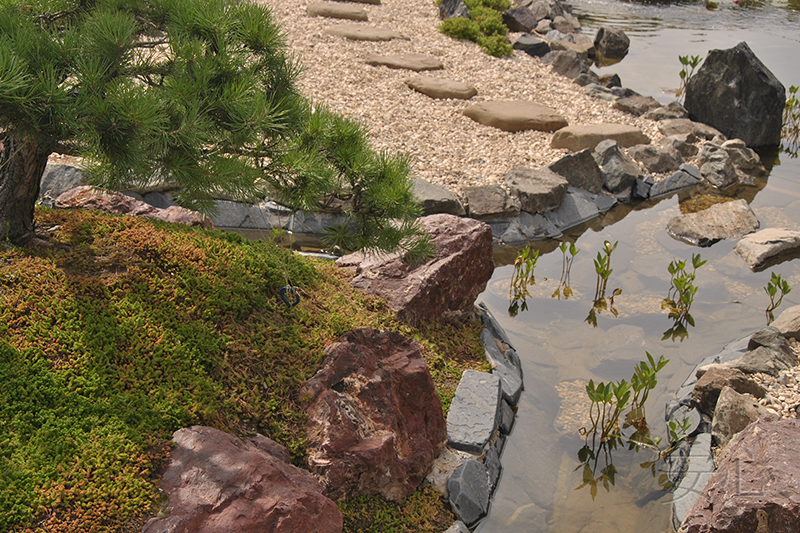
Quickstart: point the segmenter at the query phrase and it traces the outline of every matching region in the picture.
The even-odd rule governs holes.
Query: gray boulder
[[[513,49],[521,50],[533,57],[541,57],[547,54],[551,51],[550,45],[545,41],[526,33],[527,34],[520,35],[513,44]]]
[[[783,335],[788,338],[800,339],[800,306],[793,306],[783,311],[779,316],[771,325],[773,327],[777,329]]]
[[[612,107],[635,116],[641,116],[652,110],[658,109],[662,108],[662,104],[650,96],[642,96],[638,95],[619,99],[612,104]]]
[[[710,246],[720,240],[739,238],[758,229],[759,222],[744,198],[734,201],[717,204],[698,212],[679,215],[670,220],[667,226],[667,231],[673,238],[696,246],[705,247]]]
[[[603,86],[596,82],[589,80],[589,83],[585,87],[584,91],[586,95],[611,102],[618,100],[619,96],[611,89]],[[580,78],[580,80],[586,80],[589,75],[583,74],[576,79],[576,84]]]
[[[739,393],[732,388],[726,386],[721,390],[715,409],[712,424],[712,437],[718,448],[724,449],[733,437],[751,423],[755,422],[762,415],[768,411],[756,402],[751,396]]]
[[[440,19],[444,20],[458,17],[471,18],[469,11],[463,0],[442,0],[439,6]]]
[[[767,228],[744,237],[734,246],[734,251],[747,262],[748,266],[754,270],[759,270],[771,259],[776,258],[784,254],[793,256],[800,251],[800,231],[775,228]]]
[[[692,120],[705,123],[717,129],[729,138],[740,138],[750,147],[780,144],[782,117],[786,99],[785,88],[756,56],[744,41],[732,48],[724,50],[711,50],[696,74],[689,79],[686,89],[685,106]]]
[[[455,470],[448,481],[449,500],[457,517],[461,519],[468,527],[473,525],[488,512],[490,490],[489,483],[489,473],[483,463],[470,458]]]
[[[549,165],[548,169],[564,177],[571,186],[584,189],[595,195],[600,192],[604,183],[603,175],[594,158],[590,149],[585,149],[578,152],[566,155],[559,160]]]
[[[730,186],[738,183],[738,176],[732,160],[728,152],[718,145],[708,142],[703,145],[697,157],[697,161],[702,177],[711,184],[720,189],[724,189]]]
[[[693,121],[688,118],[678,118],[674,119],[669,119],[661,120],[658,124],[658,129],[664,136],[668,136],[680,134],[692,135],[698,138],[709,140],[721,135],[719,131],[705,124]]]
[[[647,172],[656,173],[664,173],[678,170],[683,163],[683,159],[679,151],[671,145],[662,145],[639,145],[628,148],[628,152],[633,159],[642,164]]]
[[[510,170],[506,178],[506,183],[514,196],[518,198],[521,210],[530,213],[542,213],[559,207],[563,202],[569,186],[569,182],[558,174],[547,169],[534,170],[522,167],[518,167]]]
[[[701,183],[701,180],[685,170],[679,170],[668,177],[653,184],[649,191],[649,198],[658,198],[666,196],[687,188],[693,187]]]
[[[614,193],[620,193],[624,191],[630,190],[637,179],[642,177],[642,172],[638,165],[625,153],[621,150],[615,141],[609,139],[598,144],[595,150],[595,158],[602,171],[604,185],[606,189]]]
[[[520,204],[518,200],[510,196],[503,188],[498,185],[485,185],[483,186],[473,186],[464,188],[463,193],[466,199],[469,216],[477,219],[505,218],[518,215],[520,210]]]
[[[667,119],[688,118],[688,113],[684,107],[678,101],[673,101],[662,107],[653,108],[645,113],[644,117],[651,120],[658,121]]]
[[[538,23],[538,20],[532,12],[525,6],[518,6],[505,11],[502,16],[504,24],[508,27],[509,31],[514,32],[521,32],[526,33],[535,29]]]
[[[65,192],[79,186],[86,185],[88,176],[77,166],[70,164],[51,163],[47,162],[40,184],[40,189],[39,200],[54,199]]]
[[[589,67],[586,62],[577,52],[570,50],[554,50],[542,57],[542,63],[546,65],[550,65],[553,71],[570,79],[575,79],[580,75],[589,71]]]
[[[544,213],[544,217],[549,221],[557,228],[562,231],[599,216],[599,210],[593,196],[588,192],[582,189],[570,187],[563,203],[558,209]]]
[[[662,144],[669,145],[678,151],[684,159],[690,159],[696,156],[699,151],[698,147],[693,142],[688,140],[690,138],[696,140],[692,134],[678,134],[662,138]]]
[[[440,213],[445,213],[463,217],[466,213],[465,209],[458,197],[455,193],[439,185],[434,184],[420,178],[413,180],[414,190],[414,194],[417,200],[422,204],[423,214],[428,215]]]
[[[628,52],[630,44],[630,40],[623,30],[616,28],[600,27],[597,32],[594,41],[598,64],[602,64],[606,62],[614,62],[623,59]]]

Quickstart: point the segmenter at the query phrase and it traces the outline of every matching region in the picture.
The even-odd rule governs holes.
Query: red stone
[[[261,435],[242,441],[234,436],[209,427],[194,426],[176,431],[173,438],[176,445],[160,484],[160,489],[169,495],[168,518],[153,518],[144,526],[142,533],[305,533],[312,531],[322,533],[342,533],[343,518],[337,505],[322,494],[322,487],[312,474],[288,463],[289,454],[283,447]]]
[[[361,253],[351,254],[337,260],[337,266],[355,268],[356,276],[350,283],[355,287],[386,299],[389,307],[396,311],[401,319],[413,324],[423,320],[450,315],[458,315],[471,312],[476,298],[484,289],[494,270],[491,228],[485,223],[472,219],[445,214],[436,214],[419,219],[423,229],[429,233],[437,256],[423,265],[412,269],[397,253],[381,256],[365,256]]]
[[[427,366],[423,359],[417,342],[394,332],[358,329],[343,336],[327,347],[324,367],[302,388],[301,395],[307,402],[308,421],[306,426],[310,468],[326,485],[326,492],[330,497],[339,499],[364,493],[379,494],[390,500],[399,500],[411,494],[422,481],[446,443],[447,429],[440,402]]]

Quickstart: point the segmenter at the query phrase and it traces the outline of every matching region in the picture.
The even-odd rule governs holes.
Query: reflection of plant
[[[800,100],[797,95],[799,87],[792,85],[789,89],[789,97],[786,101],[783,115],[782,130],[782,136],[786,146],[782,146],[782,151],[788,152],[791,158],[796,158],[800,149]]]
[[[782,279],[781,274],[776,274],[772,271],[771,276],[771,281],[763,288],[770,298],[770,303],[766,309],[767,325],[769,325],[774,319],[773,311],[781,304],[784,296],[789,293],[792,289],[791,285],[786,280]],[[780,290],[780,296],[777,302],[775,302],[775,297],[777,294]]]
[[[509,292],[510,305],[509,306],[509,315],[512,317],[516,316],[520,310],[524,311],[527,310],[527,298],[531,296],[528,290],[528,285],[535,285],[534,270],[540,254],[539,249],[533,249],[527,247],[519,253],[514,264],[514,271],[511,282]]]
[[[573,293],[570,284],[570,272],[575,256],[581,251],[572,243],[562,242],[559,246],[559,248],[562,252],[562,271],[560,281],[558,287],[551,297],[560,299],[562,294],[562,287],[563,289],[563,295],[566,301]],[[566,253],[569,252],[569,257]]]
[[[679,100],[682,100],[689,80],[693,75],[696,68],[702,62],[702,58],[699,56],[679,56],[679,61],[681,62],[682,66],[680,73],[681,84],[676,94]]]
[[[618,241],[613,244],[606,240],[604,243],[603,251],[597,253],[597,257],[594,261],[595,269],[597,275],[596,282],[596,289],[592,307],[585,321],[592,325],[593,327],[597,327],[597,314],[602,313],[603,310],[608,309],[615,317],[619,314],[614,307],[614,298],[623,292],[620,288],[614,289],[610,297],[605,296],[608,280],[613,270],[610,265],[611,255],[618,245]]]
[[[686,261],[671,261],[668,267],[671,278],[671,286],[667,296],[662,302],[661,309],[669,309],[669,318],[674,320],[673,326],[663,334],[662,340],[679,338],[681,342],[688,336],[687,324],[694,327],[695,323],[693,318],[689,312],[698,288],[694,284],[696,277],[696,270],[706,263],[698,253],[692,255],[692,272],[687,272],[686,267]]]
[[[630,381],[622,380],[615,382],[595,384],[591,379],[585,389],[591,402],[589,410],[591,429],[581,428],[580,433],[585,436],[585,443],[578,453],[580,464],[575,470],[582,468],[582,483],[576,490],[589,485],[592,499],[596,497],[598,485],[602,484],[608,492],[615,483],[616,470],[613,464],[613,450],[626,443],[630,451],[645,448],[657,454],[656,459],[640,464],[644,468],[649,468],[655,477],[657,463],[665,458],[687,435],[691,423],[687,418],[680,424],[671,421],[668,426],[670,444],[665,450],[659,449],[660,439],[651,437],[646,420],[644,405],[649,393],[657,384],[657,373],[669,362],[662,354],[657,361],[647,352],[647,361],[639,362]],[[663,491],[672,487],[665,473],[657,480]],[[619,428],[619,418],[625,413],[623,427]],[[601,457],[605,465],[598,472]],[[633,429],[626,434],[627,429]]]

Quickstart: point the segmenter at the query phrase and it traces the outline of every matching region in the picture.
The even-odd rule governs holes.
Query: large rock
[[[593,194],[598,194],[602,189],[604,182],[603,175],[597,163],[594,158],[590,149],[585,149],[578,152],[566,155],[557,161],[548,166],[549,169],[565,178],[571,186],[584,189]]]
[[[427,215],[443,213],[459,216],[464,216],[466,213],[464,207],[456,194],[442,186],[434,184],[420,178],[413,180],[415,198],[419,201],[422,206],[423,214]]]
[[[759,270],[771,259],[780,257],[782,254],[793,255],[800,252],[800,231],[775,228],[767,228],[744,237],[735,245],[734,250],[748,265],[752,270]]]
[[[800,341],[800,306],[794,306],[784,310],[774,322],[772,322],[771,326],[778,330],[783,335],[788,338],[793,338]]]
[[[442,0],[439,7],[440,18],[443,20],[460,17],[465,18],[471,18],[469,11],[463,0]]]
[[[503,219],[518,215],[520,210],[520,205],[518,200],[508,194],[504,188],[496,184],[485,185],[466,187],[462,190],[468,205],[469,216],[475,218],[487,220],[498,219]]]
[[[423,230],[429,233],[436,256],[423,265],[412,269],[398,254],[390,254],[380,257],[352,254],[339,259],[336,265],[355,268],[356,276],[350,283],[354,286],[386,299],[389,307],[397,311],[400,318],[414,324],[422,320],[453,314],[471,313],[476,298],[484,289],[494,270],[491,229],[488,225],[473,219],[460,218],[452,215],[439,214],[421,218],[420,223]]]
[[[322,494],[322,488],[313,475],[290,464],[288,452],[276,443],[260,435],[242,441],[234,436],[209,427],[194,426],[176,431],[173,436],[175,446],[159,486],[169,498],[167,518],[151,518],[142,529],[142,533],[242,533],[270,531],[276,533],[304,533],[310,531],[329,533],[342,532],[343,520],[337,505]]]
[[[648,193],[649,198],[657,198],[672,194],[678,191],[696,186],[701,183],[699,171],[695,168],[696,173],[687,171],[688,165],[683,165],[681,170],[677,171],[668,177],[655,183],[649,188]]]
[[[633,126],[609,123],[600,123],[598,124],[568,126],[557,131],[551,141],[551,147],[556,148],[564,148],[574,152],[586,149],[593,149],[602,141],[608,139],[615,140],[620,147],[628,147],[640,144],[650,144],[650,139],[642,131]]]
[[[593,196],[588,192],[584,190],[570,187],[563,203],[560,207],[554,210],[544,213],[544,217],[555,226],[558,230],[563,231],[567,229],[599,216],[599,209]]]
[[[439,99],[457,99],[468,100],[477,94],[477,89],[473,86],[462,82],[440,78],[435,78],[424,76],[415,76],[404,80],[407,86],[432,98]]]
[[[697,165],[699,168],[703,179],[720,189],[724,189],[732,185],[741,183],[753,185],[752,179],[739,180],[740,175],[735,167],[732,159],[728,152],[721,146],[708,142],[702,146],[697,157]]]
[[[382,56],[381,55],[370,54],[364,57],[364,62],[369,65],[376,66],[385,66],[392,69],[401,69],[410,70],[418,72],[423,71],[440,70],[445,67],[440,60],[434,57],[421,54],[403,54]]]
[[[734,201],[716,204],[700,212],[679,215],[670,220],[667,226],[668,233],[673,237],[684,242],[697,246],[706,247],[724,239],[736,239],[754,231],[760,226],[758,220],[744,198]]]
[[[308,5],[307,12],[307,16],[316,16],[330,18],[334,18],[363,21],[368,21],[367,11],[360,7],[340,2],[316,2]]]
[[[734,367],[739,369],[746,373],[763,373],[778,377],[781,370],[788,370],[799,364],[797,355],[781,332],[774,327],[767,326],[759,330],[752,335],[748,343],[748,352],[733,363]]]
[[[358,329],[344,335],[327,347],[323,368],[302,387],[300,394],[307,402],[308,421],[306,427],[309,467],[325,482],[327,494],[336,499],[364,494],[380,494],[389,500],[399,500],[412,494],[446,444],[447,430],[440,402],[427,366],[416,341],[394,332]]]
[[[718,467],[680,528],[680,533],[736,533],[745,532],[792,533],[800,531],[800,475],[797,458],[800,454],[800,420],[794,419],[779,420],[773,415],[766,415],[737,435],[729,444]]]
[[[498,426],[500,417],[502,394],[501,382],[498,376],[474,370],[467,370],[463,373],[450,407],[447,418],[448,445],[455,449],[481,455]]]
[[[711,50],[700,68],[686,83],[685,106],[692,120],[705,123],[719,130],[725,137],[742,139],[750,147],[780,144],[782,116],[786,99],[784,87],[756,56],[744,41],[732,48],[724,50]]]
[[[688,118],[675,118],[662,120],[658,124],[658,129],[664,136],[679,135],[692,135],[695,137],[710,140],[722,135],[719,131],[705,124],[693,121]]]
[[[642,172],[638,165],[625,153],[621,150],[615,141],[611,140],[606,140],[597,145],[595,149],[595,158],[602,171],[604,187],[613,193],[621,193],[626,191],[630,191],[637,178],[642,177]]]
[[[81,168],[72,164],[52,163],[48,162],[45,168],[40,184],[40,189],[39,200],[52,200],[69,190],[81,186],[86,185],[87,177]]]
[[[558,130],[568,125],[566,119],[551,109],[531,101],[492,101],[490,102],[483,102],[470,106],[463,110],[464,115],[482,124],[510,132],[529,130],[534,130],[550,132]]]
[[[642,164],[647,172],[656,173],[664,173],[678,170],[683,163],[683,159],[680,153],[677,149],[670,145],[660,144],[662,145],[641,145],[630,147],[628,152],[632,158]]]
[[[550,65],[553,71],[566,77],[573,80],[577,78],[582,74],[589,72],[589,67],[584,59],[576,51],[570,50],[553,50],[543,56],[541,60],[543,64]]]
[[[700,377],[695,385],[691,396],[693,404],[697,406],[699,410],[710,416],[714,413],[722,388],[729,387],[741,394],[749,394],[756,398],[764,398],[766,391],[763,386],[741,371],[735,368],[728,368],[717,365],[711,367]]]
[[[109,213],[143,217],[191,226],[212,227],[211,220],[196,212],[177,206],[172,206],[166,209],[160,209],[121,193],[103,191],[89,186],[80,186],[65,192],[57,197],[54,202],[54,206],[58,208],[78,208],[103,211]]]
[[[388,29],[355,24],[342,24],[325,29],[323,33],[330,35],[343,37],[351,40],[362,41],[388,41],[396,39],[409,39],[396,31]]]
[[[662,107],[661,103],[650,96],[645,96],[637,95],[616,100],[612,105],[612,107],[635,116],[642,116],[652,110],[658,109]]]
[[[630,40],[623,30],[616,28],[602,27],[597,30],[594,42],[598,63],[613,62],[623,59],[628,52],[630,44]]]
[[[547,169],[536,170],[522,167],[510,169],[506,178],[506,183],[512,193],[520,200],[520,210],[530,213],[541,213],[558,208],[563,202],[569,186],[567,180],[555,173]]]
[[[513,48],[517,50],[521,50],[533,57],[542,57],[551,51],[550,45],[545,41],[543,40],[528,34],[524,34],[519,36],[513,44]]]
[[[535,29],[538,23],[538,21],[534,14],[525,6],[518,6],[505,11],[502,16],[504,23],[511,32],[521,32],[526,33]]]
[[[721,390],[713,416],[712,427],[712,436],[717,447],[723,450],[734,436],[768,411],[749,395],[739,393],[732,388],[726,386]]]

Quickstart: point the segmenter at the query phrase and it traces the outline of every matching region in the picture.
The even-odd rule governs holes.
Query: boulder
[[[648,111],[644,115],[645,118],[656,121],[659,121],[667,119],[688,118],[688,113],[684,107],[677,101],[673,101],[666,105],[666,106],[654,108]]]
[[[260,434],[242,441],[234,436],[209,427],[194,426],[176,431],[173,435],[174,447],[171,451],[169,462],[158,486],[169,497],[168,516],[164,518],[151,518],[142,529],[142,533],[180,533],[257,532],[268,531],[277,533],[304,532],[338,533],[342,531],[343,523],[342,515],[337,505],[322,494],[322,487],[312,474],[290,464],[288,451]]]
[[[617,99],[612,105],[613,108],[630,114],[636,116],[641,116],[652,110],[658,109],[662,108],[662,104],[650,96],[643,96],[640,95]]]
[[[692,392],[692,403],[697,406],[700,411],[707,415],[712,416],[716,407],[719,396],[723,388],[728,387],[741,394],[749,394],[756,398],[763,398],[766,393],[766,389],[753,379],[736,368],[722,367],[717,365],[709,368],[697,381]]]
[[[697,164],[704,179],[711,184],[720,189],[724,189],[732,185],[739,183],[737,173],[730,156],[726,150],[719,146],[710,142],[706,142],[702,147],[697,158]],[[746,184],[752,185],[752,181]]]
[[[542,57],[541,62],[546,65],[550,65],[553,71],[570,79],[574,79],[584,73],[588,72],[589,68],[585,60],[576,52],[572,50],[553,50]]]
[[[538,21],[533,13],[526,6],[518,6],[505,11],[502,16],[504,23],[511,32],[519,32],[526,33],[535,29],[538,23]]]
[[[651,189],[654,185],[653,177],[649,175],[648,176],[637,178],[633,185],[631,193],[633,198],[645,199],[649,198]],[[667,181],[666,179],[661,181]]]
[[[781,332],[774,327],[768,326],[759,330],[751,336],[748,345],[748,351],[731,365],[749,374],[756,373],[763,373],[778,377],[781,370],[788,370],[798,365],[798,357]]]
[[[661,143],[672,147],[678,151],[684,159],[690,159],[695,157],[699,151],[698,147],[691,141],[689,141],[690,138],[694,138],[693,135],[681,134],[664,137],[661,142]]]
[[[309,4],[306,11],[308,16],[316,16],[330,18],[334,18],[364,21],[368,20],[367,12],[363,8],[345,3],[339,2],[317,2]]]
[[[468,527],[473,525],[488,512],[490,491],[488,471],[484,464],[474,459],[470,459],[456,469],[448,482],[449,501],[457,517],[461,519]]]
[[[617,101],[620,97],[610,88],[607,88],[597,83],[590,83],[584,88],[585,95],[611,102]]]
[[[440,19],[445,20],[458,17],[467,18],[471,18],[469,11],[463,0],[442,0],[439,6]]]
[[[722,134],[719,131],[705,124],[694,122],[688,118],[662,119],[658,124],[658,129],[664,136],[668,136],[681,134],[692,135],[697,138],[711,140]]]
[[[797,458],[800,453],[800,420],[794,419],[779,420],[777,416],[767,414],[735,436],[726,449],[716,471],[712,476],[681,526],[680,533],[698,533],[713,532],[728,533],[749,532],[790,533],[800,530],[800,475]]]
[[[552,26],[552,22],[549,18],[545,18],[538,21],[535,31],[540,34],[544,34],[548,33]]]
[[[553,110],[535,102],[519,101],[495,101],[483,102],[470,106],[463,110],[463,114],[479,123],[505,131],[512,132],[530,130],[550,132],[558,130],[568,125],[567,120]]]
[[[755,151],[747,147],[742,139],[731,139],[722,142],[721,147],[726,150],[731,159],[739,177],[738,178],[740,183],[752,183],[754,178],[765,176],[767,172],[758,155]]]
[[[87,176],[80,167],[70,164],[52,163],[48,162],[43,173],[40,184],[40,192],[38,200],[42,201],[48,199],[52,200],[69,190],[87,184]]]
[[[364,62],[369,65],[376,66],[385,66],[392,69],[402,69],[420,72],[421,71],[440,70],[445,67],[440,60],[434,57],[421,54],[404,54],[383,56],[379,55],[370,54],[364,57]]]
[[[759,270],[771,259],[778,258],[783,255],[790,256],[800,253],[800,231],[776,228],[767,228],[744,237],[735,245],[734,250],[748,265],[754,271]]]
[[[564,178],[546,168],[537,170],[517,166],[509,171],[506,178],[506,184],[514,196],[518,197],[520,204],[520,209],[528,213],[541,213],[558,208],[563,202],[570,184]]]
[[[551,51],[549,44],[545,41],[526,33],[527,34],[520,35],[513,44],[513,48],[517,50],[521,50],[533,57],[542,57]]]
[[[682,169],[674,173],[668,177],[653,184],[649,190],[649,198],[658,198],[675,193],[681,190],[696,186],[701,183],[698,172],[696,176],[692,173]],[[683,165],[682,168],[685,168],[689,165]]]
[[[784,87],[756,56],[744,41],[732,48],[724,50],[711,50],[702,65],[686,84],[685,105],[691,119],[714,127],[727,137],[741,139],[750,147],[780,144],[782,117],[786,99]]]
[[[590,149],[586,149],[567,155],[557,161],[549,165],[548,169],[564,177],[571,186],[584,189],[593,194],[598,194],[601,190],[604,183],[603,175],[597,163],[594,158]]]
[[[778,329],[772,326],[766,326],[753,333],[748,342],[748,350],[754,350],[760,347],[768,348],[779,352],[779,357],[790,367],[798,364],[798,359],[797,355],[788,342]]]
[[[621,80],[618,74],[606,74],[608,75],[598,76],[598,83],[603,86],[607,88],[622,87]]]
[[[439,99],[457,99],[468,100],[477,94],[477,89],[473,86],[468,84],[453,80],[423,76],[416,76],[404,80],[407,86],[432,98]]]
[[[474,370],[467,370],[463,373],[448,412],[447,421],[448,445],[458,450],[476,454],[482,454],[498,426],[499,422],[502,394],[501,382],[498,376]]]
[[[683,163],[683,159],[679,151],[670,145],[660,144],[662,145],[639,145],[628,148],[629,155],[643,166],[647,172],[656,173],[664,173],[678,170]]]
[[[409,39],[396,31],[388,29],[355,24],[342,24],[337,26],[329,27],[322,32],[328,35],[344,37],[350,40],[363,41],[388,41],[396,39]]]
[[[527,244],[532,240],[538,240],[548,238],[558,238],[562,236],[562,232],[559,230],[540,213],[533,214],[522,211],[519,216],[511,219],[507,222],[503,223],[502,229],[499,228],[499,240],[506,244],[513,246]]]
[[[420,178],[413,180],[415,197],[422,205],[423,214],[427,215],[443,213],[459,216],[465,216],[466,212],[464,207],[456,194],[442,186],[434,184]]]
[[[673,238],[696,246],[707,247],[712,245],[720,240],[739,238],[758,229],[759,224],[758,220],[744,198],[728,202],[715,204],[708,208],[698,212],[678,215],[670,220],[667,226],[667,231]]]
[[[602,140],[614,139],[620,147],[628,147],[640,144],[650,144],[650,139],[642,131],[635,127],[621,124],[601,123],[597,124],[568,126],[557,131],[552,138],[551,144],[552,148],[564,148],[574,152],[586,149],[594,149]]]
[[[397,501],[413,493],[445,446],[447,438],[447,431],[439,397],[417,342],[394,332],[359,328],[344,335],[325,348],[326,357],[322,369],[301,388],[300,396],[307,405],[308,420],[306,424],[309,468],[325,482],[326,494],[337,499],[365,494],[379,494],[388,499]]]
[[[587,41],[583,39],[579,39],[573,36],[573,39],[567,40],[556,40],[550,41],[551,50],[558,51],[574,51],[579,57],[585,61],[588,60],[590,52],[593,48],[593,44],[591,40]]]
[[[595,160],[601,169],[605,188],[613,193],[619,193],[630,190],[637,179],[642,177],[642,172],[638,165],[624,152],[619,147],[615,141],[609,139],[598,144],[595,148]]]
[[[488,225],[473,219],[460,218],[452,215],[438,214],[419,219],[422,229],[429,233],[436,256],[423,265],[413,268],[397,254],[388,254],[380,257],[351,254],[336,261],[338,266],[355,268],[356,277],[350,283],[356,287],[386,299],[388,306],[398,312],[398,317],[413,324],[430,318],[471,313],[476,298],[484,289],[494,270],[491,229]]]
[[[211,220],[194,211],[178,206],[172,206],[165,209],[160,209],[121,193],[103,191],[89,186],[80,186],[65,192],[57,197],[54,202],[55,208],[78,208],[103,211],[109,213],[143,217],[191,226],[213,227]]]
[[[563,33],[571,33],[575,31],[574,27],[570,21],[566,19],[566,17],[560,15],[553,18],[551,26],[555,29]]]
[[[492,365],[492,373],[500,377],[502,396],[504,401],[511,405],[516,405],[523,389],[523,380],[521,363],[515,350],[508,345],[493,337],[485,327],[481,334],[481,340],[484,346],[487,360]]]
[[[600,86],[599,80],[594,72],[590,71],[580,75],[572,81],[582,87],[594,84]]]
[[[772,322],[771,326],[778,330],[783,335],[788,338],[792,338],[796,340],[800,340],[800,306],[793,306],[783,311],[776,320]]]
[[[739,393],[732,388],[726,386],[721,390],[713,416],[712,427],[712,435],[714,442],[720,450],[723,450],[734,436],[767,412],[766,408],[760,405],[751,396]]]
[[[560,231],[570,228],[599,216],[599,210],[593,196],[588,192],[582,189],[570,187],[563,203],[560,207],[554,210],[544,213],[544,217]]]
[[[615,62],[623,59],[628,52],[630,44],[630,40],[623,30],[617,28],[601,27],[597,32],[594,41],[598,64],[602,64],[605,62]]]
[[[498,185],[484,185],[467,187],[462,190],[468,206],[469,217],[481,219],[492,219],[505,218],[518,215],[520,211],[520,205],[519,200],[509,195],[504,188]]]

